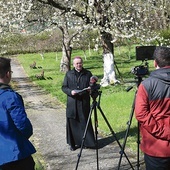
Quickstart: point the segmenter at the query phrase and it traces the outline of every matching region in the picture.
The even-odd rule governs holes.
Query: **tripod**
[[[132,107],[129,120],[127,123],[127,128],[125,134],[124,140],[121,151],[120,152],[120,157],[118,166],[118,170],[120,169],[121,162],[125,148],[125,147],[129,133],[130,128],[132,121],[133,116],[135,107],[135,102],[136,98],[137,90],[136,90],[134,98],[132,105]],[[138,130],[137,137],[137,170],[139,170],[140,165],[139,160],[139,154],[140,150],[139,152],[140,137],[139,127],[139,123],[138,122],[137,129]],[[137,87],[139,86],[142,80],[142,77],[141,76],[137,76],[138,81],[137,82]],[[132,89],[131,87],[128,91],[131,89]]]
[[[90,120],[93,110],[94,112],[94,124],[95,140],[96,157],[97,161],[97,170],[99,170],[98,152],[98,133],[97,129],[98,125],[97,114],[97,110],[98,108],[107,125],[111,132],[118,144],[120,148],[122,148],[120,143],[116,136],[116,135],[108,121],[101,108],[100,105],[101,94],[102,92],[97,90],[93,94],[92,92],[91,98],[92,96],[93,100],[90,110],[87,122],[83,136],[81,146],[80,151],[78,155],[78,158],[76,166],[76,170],[77,170],[79,163],[83,148],[86,136],[89,123],[91,119]],[[123,153],[125,156],[132,169],[133,169],[133,167],[128,158],[126,154],[125,153],[124,151]],[[99,96],[98,102],[97,103],[96,98]]]

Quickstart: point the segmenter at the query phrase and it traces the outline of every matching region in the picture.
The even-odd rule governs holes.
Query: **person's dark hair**
[[[8,71],[10,71],[11,67],[11,63],[10,65],[11,59],[2,57],[0,57],[0,78],[3,78]]]
[[[170,66],[170,48],[161,46],[160,47],[156,47],[156,48],[154,52],[153,56],[159,67],[161,67]]]

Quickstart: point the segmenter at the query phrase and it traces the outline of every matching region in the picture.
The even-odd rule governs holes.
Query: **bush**
[[[162,30],[160,33],[161,38],[162,37],[161,45],[165,45],[166,46],[170,45],[170,29],[166,29],[168,30]]]

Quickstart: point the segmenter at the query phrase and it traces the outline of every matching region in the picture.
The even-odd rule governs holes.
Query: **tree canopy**
[[[104,76],[103,80],[109,84],[116,81],[114,70],[114,49],[114,44],[123,41],[131,41],[135,43],[137,42],[143,45],[158,44],[160,45],[162,41],[160,30],[170,29],[170,5],[169,0],[162,0],[158,1],[152,0],[10,0],[7,2],[2,0],[0,7],[1,11],[0,19],[1,29],[0,28],[1,33],[10,32],[20,32],[25,31],[28,33],[33,33],[45,30],[51,30],[57,27],[60,29],[63,35],[63,57],[61,63],[61,67],[67,66],[63,70],[69,69],[71,56],[70,46],[73,38],[80,34],[83,30],[92,29],[98,30],[100,36],[95,38],[101,39],[101,40],[103,49],[104,67],[110,65],[104,72]],[[75,32],[70,32],[71,28]]]

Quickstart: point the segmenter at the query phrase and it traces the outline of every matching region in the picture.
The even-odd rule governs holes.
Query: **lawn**
[[[117,137],[121,143],[124,141],[125,131],[127,128],[127,123],[130,119],[131,114],[133,117],[131,123],[130,130],[127,142],[127,147],[129,147],[133,150],[136,150],[137,130],[137,122],[133,114],[133,102],[136,90],[137,90],[137,79],[135,75],[131,73],[131,69],[136,66],[141,64],[141,61],[136,61],[135,56],[135,46],[132,46],[129,55],[129,47],[115,48],[115,58],[116,74],[118,79],[121,83],[117,85],[105,87],[101,87],[99,90],[100,94],[96,99],[98,103],[100,98],[100,106],[103,112],[115,133]],[[40,54],[22,54],[18,55],[18,59],[24,68],[30,79],[38,85],[54,96],[62,103],[66,104],[66,95],[62,92],[61,87],[65,73],[60,72],[60,68],[61,52],[56,53],[45,53],[43,59]],[[87,61],[84,57],[84,67],[90,70],[94,76],[95,74],[99,79],[98,84],[103,76],[103,62],[101,54],[93,51],[90,57],[87,51]],[[107,125],[102,115],[97,108],[98,127],[100,132],[106,135],[110,134],[110,130]],[[73,51],[72,56],[84,56],[83,52],[81,50]],[[39,74],[44,70],[45,80],[40,80],[35,77]],[[29,67],[34,61],[36,62],[36,70]],[[149,62],[150,70],[153,70],[152,61],[147,61]],[[126,90],[129,86],[134,87],[128,92]],[[94,116],[92,113],[92,118]]]

